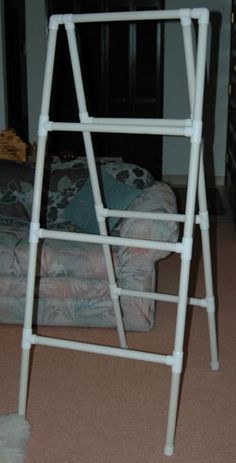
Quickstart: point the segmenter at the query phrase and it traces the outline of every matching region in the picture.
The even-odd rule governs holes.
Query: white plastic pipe
[[[208,319],[208,323],[211,358],[211,366],[213,370],[217,370],[219,367],[217,340],[216,329],[215,310],[215,306],[213,286],[212,268],[209,231],[209,216],[207,206],[206,190],[203,157],[203,142],[201,148],[198,187],[198,192],[200,224],[201,231],[203,258],[204,273],[206,296],[207,305],[206,303]],[[195,86],[195,69],[191,31],[189,25],[189,21],[182,22],[183,30],[184,46],[185,50],[188,85],[191,111],[193,110],[194,102],[194,98],[193,98]]]
[[[186,212],[186,218],[184,226],[183,241],[188,242],[192,239],[193,233],[194,215],[197,185],[199,173],[200,148],[201,144],[201,132],[199,129],[202,119],[203,99],[205,72],[207,34],[208,24],[206,20],[207,13],[198,23],[198,36],[195,85],[194,90],[193,121],[195,131],[191,140],[191,147],[187,194],[185,214]],[[175,334],[174,351],[182,355],[183,349],[186,315],[189,281],[191,254],[187,255],[181,254],[181,263],[179,289],[179,296]],[[178,404],[180,381],[182,368],[175,369],[175,364],[172,369],[172,375],[170,396],[167,425],[166,441],[164,452],[167,455],[172,455],[174,450],[174,439]],[[187,72],[189,72],[193,62],[192,56],[193,50],[185,48],[185,55]],[[190,101],[191,106],[193,92],[189,87]],[[182,27],[187,27],[184,24],[182,18]]]
[[[141,219],[154,220],[167,221],[184,222],[185,220],[185,215],[183,214],[160,213],[156,212],[156,213],[143,212],[127,210],[114,210],[105,208],[101,208],[99,212],[101,216],[108,217],[115,217],[128,218]],[[195,218],[195,223],[200,223],[200,219],[198,215],[196,215]]]
[[[120,124],[125,125],[123,124],[136,125],[150,125],[162,127],[162,126],[177,127],[191,127],[192,123],[191,119],[175,119],[141,118],[113,118],[115,117],[108,118],[104,117],[102,118],[90,116],[87,121],[83,119],[83,123],[84,122],[99,124]]]
[[[103,13],[90,13],[81,15],[79,14],[75,15],[71,15],[71,18],[65,16],[65,20],[70,20],[76,23],[99,22],[128,21],[151,20],[180,19],[180,10],[167,10],[163,11],[151,10],[153,11],[131,12],[117,12],[111,13],[113,12]]]
[[[40,336],[36,335],[32,335],[32,339],[31,340],[32,344],[42,345],[52,347],[57,347],[67,349],[80,351],[84,352],[117,357],[136,360],[140,360],[148,362],[164,364],[165,365],[172,366],[173,362],[173,358],[172,355],[164,355],[146,352],[138,351],[127,349],[123,349],[101,345],[71,341],[60,339]]]
[[[48,230],[40,228],[38,236],[42,239],[43,238],[50,238],[60,240],[72,241],[79,242],[85,242],[93,244],[107,244],[111,245],[132,247],[139,248],[143,248],[160,250],[179,253],[183,252],[183,247],[182,243],[174,243],[137,239],[108,236],[95,235],[89,234],[68,232],[52,230]]]
[[[76,123],[56,122],[50,121],[45,123],[45,129],[49,131],[59,131],[82,132],[109,133],[117,133],[136,134],[159,135],[165,135],[180,136],[191,137],[193,132],[191,126],[187,126],[181,127],[176,126],[171,127],[165,126],[157,126],[126,124],[106,124],[98,123],[100,124],[86,123]]]
[[[137,297],[142,298],[146,298],[159,301],[167,302],[178,303],[179,299],[180,298],[176,295],[159,293],[152,292],[148,292],[132,290],[124,289],[119,287],[115,291],[118,295],[123,296]],[[207,303],[206,299],[193,298],[191,297],[189,298],[188,299],[188,305],[203,307],[207,308]]]
[[[192,23],[190,19],[184,19],[181,21],[182,27],[183,37],[185,57],[185,61],[187,76],[188,89],[190,104],[191,113],[192,113],[194,104],[194,100],[195,78],[195,66],[193,50],[192,27]]]
[[[52,15],[50,19],[50,28],[56,28],[60,24],[64,24],[67,26],[71,23],[87,23],[89,22],[94,23],[99,22],[128,21],[151,20],[161,20],[178,19],[191,17],[199,20],[199,22],[208,22],[208,10],[205,8],[196,8],[194,9],[162,10],[142,11],[116,12],[98,13],[78,14]]]

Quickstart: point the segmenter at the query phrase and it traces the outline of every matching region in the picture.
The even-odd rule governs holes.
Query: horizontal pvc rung
[[[163,127],[161,126],[178,127],[191,127],[192,123],[191,119],[170,119],[148,118],[112,118],[100,117],[102,118],[90,116],[88,122],[94,123],[105,124],[114,124],[145,125],[149,125]],[[86,122],[85,120],[82,122]]]
[[[173,295],[160,293],[150,292],[146,292],[133,290],[129,290],[121,288],[117,287],[119,288],[114,289],[114,294],[116,294],[119,296],[128,296],[133,297],[146,298],[159,301],[166,302],[178,303],[179,299],[178,295]],[[203,307],[207,307],[207,304],[206,299],[192,298],[188,298],[187,300],[187,304],[189,305]]]
[[[129,218],[157,220],[163,221],[167,221],[184,222],[185,220],[185,214],[173,214],[169,213],[149,212],[130,211],[126,210],[114,210],[106,208],[102,208],[104,209],[101,209],[100,215],[106,217],[114,217]],[[195,223],[198,224],[200,223],[199,215],[195,215]]]
[[[114,12],[89,13],[83,14],[76,14],[54,15],[59,18],[59,23],[61,24],[70,22],[75,23],[101,22],[126,21],[153,20],[161,20],[189,18],[190,19],[199,19],[206,16],[206,20],[208,19],[207,12],[207,8],[200,8],[189,9],[185,9],[169,10],[134,11]]]
[[[65,340],[56,338],[46,337],[35,335],[31,335],[31,344],[42,345],[52,347],[58,347],[66,349],[79,351],[84,352],[117,357],[131,359],[136,360],[140,360],[148,362],[164,364],[169,366],[173,365],[173,355],[165,355],[146,352],[132,350],[112,347],[102,345],[98,345],[89,343],[85,343],[74,341]]]
[[[115,217],[128,218],[154,220],[167,221],[184,222],[185,216],[184,214],[159,213],[157,212],[141,212],[137,211],[119,210],[115,210],[104,208],[105,209],[101,209],[100,215],[106,217]]]
[[[188,126],[180,127],[159,126],[161,127],[156,126],[124,124],[96,124],[90,123],[54,122],[50,121],[44,123],[44,129],[51,131],[60,131],[83,132],[106,133],[117,133],[136,134],[159,135],[168,135],[179,136],[192,137],[192,127]]]
[[[206,14],[206,8],[193,9],[162,10],[140,11],[134,11],[112,12],[91,13],[81,14],[60,14],[52,15],[50,19],[50,29],[60,24],[65,24],[67,28],[69,23],[89,23],[121,21],[157,20],[181,19],[185,18],[194,19],[199,19],[206,16],[205,23],[208,18]]]
[[[149,11],[131,12],[120,12],[94,13],[80,14],[72,15],[72,20],[74,23],[97,22],[127,21],[150,20],[180,19],[180,10],[164,10],[166,11],[160,10],[158,11],[154,10]]]
[[[137,239],[127,238],[123,238],[110,236],[96,235],[80,233],[67,232],[52,230],[48,230],[40,228],[38,234],[38,238],[47,238],[70,241],[91,243],[92,244],[105,244],[117,246],[125,246],[130,247],[151,249],[167,251],[171,252],[182,253],[183,249],[182,243],[172,243],[156,241]]]

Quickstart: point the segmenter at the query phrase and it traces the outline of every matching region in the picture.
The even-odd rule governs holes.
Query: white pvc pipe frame
[[[180,379],[183,359],[183,346],[187,304],[206,308],[208,317],[211,359],[211,366],[214,371],[219,368],[215,319],[215,308],[213,290],[209,235],[209,223],[206,198],[203,162],[202,137],[202,115],[207,36],[209,13],[206,8],[176,10],[62,15],[55,15],[50,18],[49,29],[49,38],[41,110],[39,121],[38,142],[32,215],[29,240],[29,256],[24,327],[22,337],[22,354],[18,411],[19,415],[25,415],[27,397],[30,351],[32,344],[44,345],[164,364],[172,367],[172,377],[165,448],[163,452],[167,455],[173,455]],[[169,20],[178,19],[182,26],[190,106],[190,117],[184,120],[178,119],[96,118],[88,116],[74,28],[76,23],[95,22],[154,20]],[[114,306],[121,349],[110,347],[39,336],[32,333],[32,324],[38,242],[45,238],[102,244],[106,263],[111,296]],[[91,137],[91,132],[102,132],[184,136],[189,138],[191,145],[186,207],[185,214],[144,213],[135,211],[110,210],[103,207]],[[80,131],[83,135],[100,235],[93,235],[41,229],[39,221],[41,202],[46,140],[49,132],[53,130]],[[138,247],[176,252],[181,255],[181,265],[178,297],[174,295],[123,289],[117,286],[110,248],[111,245]],[[127,349],[126,341],[119,299],[120,295],[149,298],[154,300],[174,302],[178,304],[174,347],[172,355],[163,355],[131,350]],[[67,35],[78,104],[80,122],[76,123],[53,122],[49,120],[49,109],[56,43],[58,28],[64,24]],[[169,243],[147,240],[129,239],[107,236],[106,217],[127,217],[184,222],[184,229],[182,241],[177,243]],[[201,229],[206,297],[202,299],[188,298],[188,292],[190,265],[192,254],[193,230],[194,223],[199,224]],[[194,58],[191,25],[193,19],[198,21],[198,37],[196,63]],[[195,215],[196,193],[198,189],[199,214]]]

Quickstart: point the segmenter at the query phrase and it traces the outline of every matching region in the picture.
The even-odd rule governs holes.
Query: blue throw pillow
[[[88,179],[81,189],[78,194],[68,205],[65,209],[64,214],[65,220],[72,222],[80,231],[98,235],[99,230],[95,212],[94,203],[90,179],[89,177]],[[104,207],[111,209],[125,210],[129,203],[141,195],[141,191],[117,180],[101,168],[102,178],[102,194],[104,201]],[[112,217],[108,219],[108,223],[110,231],[114,228],[121,218]]]

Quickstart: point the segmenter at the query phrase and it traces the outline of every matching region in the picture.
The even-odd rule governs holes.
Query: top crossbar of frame
[[[137,12],[117,12],[95,13],[75,14],[53,15],[50,17],[49,28],[53,29],[64,23],[65,27],[70,27],[71,24],[80,23],[86,23],[122,21],[164,20],[179,20],[184,22],[193,19],[197,19],[199,23],[204,23],[208,24],[209,20],[209,12],[207,8],[196,8],[192,9],[166,10],[139,11]]]

